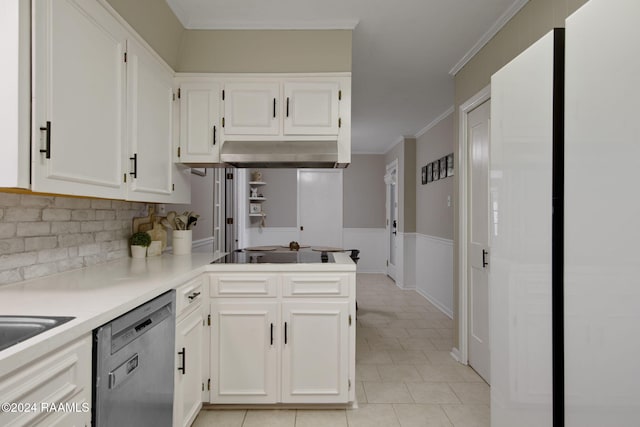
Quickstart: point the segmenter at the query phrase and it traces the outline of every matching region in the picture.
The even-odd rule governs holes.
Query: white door
[[[337,135],[339,128],[339,91],[340,87],[338,82],[284,82],[285,107],[284,133],[288,135]]]
[[[212,321],[211,330],[211,403],[275,403],[277,399],[277,349],[278,341],[277,314],[278,304],[274,302],[257,303],[249,302],[227,302],[213,299],[211,310]]]
[[[486,101],[468,114],[468,120],[469,178],[469,234],[468,251],[469,269],[468,273],[469,293],[469,322],[468,335],[469,349],[468,362],[489,384],[490,378],[489,317],[489,283],[488,279],[489,245],[489,206],[488,202],[489,164],[490,101]]]
[[[124,172],[129,169],[123,166],[125,133],[125,61],[126,33],[119,23],[97,2],[64,0],[39,0],[34,3],[35,18],[33,104],[32,155],[33,191],[121,199],[125,198]]]
[[[397,239],[398,221],[398,197],[397,174],[397,160],[387,166],[387,173],[385,176],[386,190],[386,208],[387,214],[386,225],[388,253],[387,262],[387,275],[394,280],[396,279]]]
[[[191,425],[202,405],[201,391],[202,387],[202,361],[204,352],[203,345],[203,321],[201,311],[199,307],[176,325],[176,358],[174,416],[174,426],[187,427]]]
[[[276,135],[280,133],[280,117],[281,105],[279,105],[280,93],[280,85],[276,82],[249,82],[247,83],[226,83],[225,88],[224,105],[225,135]]]
[[[325,403],[348,402],[348,356],[349,352],[348,343],[349,326],[348,301],[331,303],[317,302],[294,302],[282,304],[283,325],[282,380],[282,403],[306,402]]]
[[[299,243],[317,246],[342,247],[343,219],[343,189],[342,170],[298,170],[298,181]]]
[[[169,202],[172,190],[174,166],[172,154],[173,92],[173,75],[138,43],[130,39],[127,43],[127,117],[128,164],[130,168],[127,180],[129,184],[127,199],[151,202]]]
[[[180,87],[180,162],[196,162],[219,162],[219,157],[221,126],[220,110],[221,88],[219,84],[207,82],[183,82]]]

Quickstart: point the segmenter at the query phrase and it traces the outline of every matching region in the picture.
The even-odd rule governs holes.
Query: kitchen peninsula
[[[192,422],[203,402],[217,404],[354,404],[355,397],[355,265],[346,253],[329,253],[333,262],[322,262],[322,254],[316,252],[319,262],[248,263],[210,262],[222,259],[224,254],[195,254],[180,256],[166,255],[142,260],[124,259],[29,281],[0,287],[0,311],[3,315],[74,316],[68,322],[0,351],[0,397],[2,401],[22,400],[36,401],[56,397],[60,403],[91,403],[91,335],[93,330],[169,290],[176,289],[176,310],[179,320],[186,316],[194,319],[189,330],[193,339],[180,341],[180,327],[176,328],[176,390],[174,412],[183,417],[179,424]],[[41,419],[45,414],[2,412],[0,416],[0,424]],[[79,413],[73,420],[86,421],[87,413]],[[55,357],[73,349],[73,357]],[[181,375],[191,378],[189,385],[181,382]],[[59,368],[60,376],[52,371]]]

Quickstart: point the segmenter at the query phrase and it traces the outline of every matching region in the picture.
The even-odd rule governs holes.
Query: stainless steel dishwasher
[[[172,426],[174,382],[175,308],[175,291],[170,291],[148,302],[102,326],[94,331],[94,363],[93,426]]]

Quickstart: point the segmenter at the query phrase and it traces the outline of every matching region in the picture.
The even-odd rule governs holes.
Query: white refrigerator
[[[640,0],[591,0],[567,19],[566,30],[553,30],[494,75],[491,84],[492,111],[490,185],[491,257],[490,273],[491,409],[492,426],[576,426],[640,426],[640,189],[640,24]]]

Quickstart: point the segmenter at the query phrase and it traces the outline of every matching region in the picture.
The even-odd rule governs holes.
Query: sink
[[[0,351],[55,327],[75,318],[73,317],[37,316],[12,316],[0,315]]]

